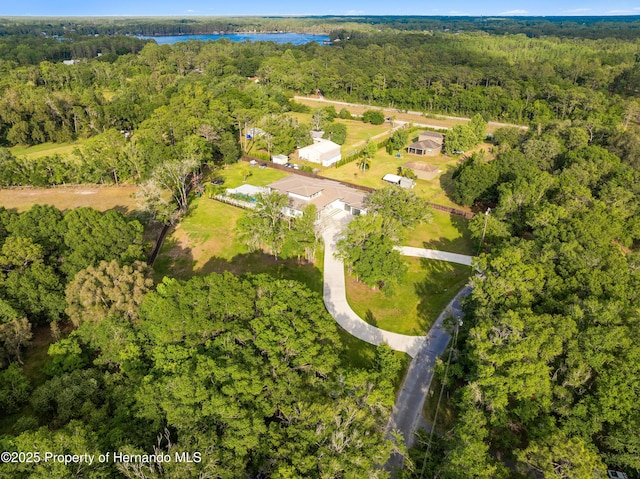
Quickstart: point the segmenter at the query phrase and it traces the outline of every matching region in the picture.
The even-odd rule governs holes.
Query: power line
[[[450,348],[444,375],[438,400],[430,433],[425,453],[422,470],[421,469],[420,479],[423,479],[426,467],[427,457],[428,457],[437,421],[439,411],[446,383],[448,372],[451,361],[453,350],[457,342],[459,327],[462,322],[459,318],[456,322],[456,327],[454,331],[454,338]]]

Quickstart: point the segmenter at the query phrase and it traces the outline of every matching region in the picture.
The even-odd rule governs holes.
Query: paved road
[[[413,445],[417,429],[424,425],[422,410],[433,376],[436,359],[443,354],[450,340],[450,335],[443,325],[445,318],[452,317],[458,319],[462,315],[460,300],[471,292],[471,287],[467,286],[461,290],[440,315],[426,336],[410,336],[393,333],[377,328],[367,323],[354,312],[347,302],[343,262],[335,258],[336,243],[350,217],[343,213],[327,220],[323,230],[323,237],[325,246],[324,265],[324,285],[323,290],[324,302],[329,312],[346,331],[358,338],[374,345],[387,342],[392,349],[405,352],[413,357],[386,428],[387,436],[392,431],[400,431],[408,448]],[[398,250],[404,255],[442,260],[471,266],[472,256],[412,247],[399,247]],[[403,463],[403,457],[395,453],[384,467],[391,471],[399,470]]]
[[[448,305],[446,309],[442,312],[430,330],[424,343],[412,361],[409,367],[386,428],[387,435],[393,430],[399,431],[402,435],[408,448],[413,447],[415,440],[415,433],[424,423],[422,416],[422,410],[433,378],[435,362],[437,358],[443,354],[451,337],[449,333],[443,326],[443,321],[448,317],[459,319],[462,315],[460,300],[471,292],[471,286],[465,286]],[[403,457],[395,453],[384,467],[390,471],[399,470],[403,463]]]
[[[424,112],[416,111],[407,111],[398,109],[381,107],[363,104],[359,104],[337,101],[314,97],[294,96],[294,99],[305,100],[327,103],[338,105],[374,109],[396,113],[407,113],[405,114],[424,116]],[[489,121],[487,125],[498,127],[514,127],[527,130],[527,126],[506,123]],[[434,113],[433,118],[438,119],[453,120],[466,121],[470,121],[470,118],[435,114]],[[435,128],[444,128],[441,126],[432,126]]]

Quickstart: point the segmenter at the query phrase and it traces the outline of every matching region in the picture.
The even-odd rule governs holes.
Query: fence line
[[[215,195],[210,199],[215,199],[215,200],[245,209],[255,209],[256,205],[255,203],[247,202],[239,200],[223,195]]]
[[[284,165],[279,165],[272,162],[266,162],[266,165],[270,168],[287,172],[291,174],[295,174],[308,177],[333,181],[352,188],[370,193],[376,190],[375,188],[369,187],[327,177],[319,175],[315,173],[285,167]],[[471,212],[431,202],[425,201],[426,204],[436,210],[442,211],[469,219],[473,218],[475,214]],[[249,162],[253,160],[260,161],[259,159],[244,155],[241,159],[242,161]]]

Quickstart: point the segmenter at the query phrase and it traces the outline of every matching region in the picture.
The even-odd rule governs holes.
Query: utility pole
[[[478,256],[480,253],[481,249],[484,242],[486,231],[489,214],[492,208],[488,207],[485,213],[485,218],[482,236],[481,242],[480,242],[478,250]]]

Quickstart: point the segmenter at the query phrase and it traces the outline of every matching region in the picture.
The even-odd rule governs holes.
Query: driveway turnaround
[[[347,301],[344,268],[343,262],[335,258],[336,244],[343,229],[346,218],[337,217],[324,226],[323,237],[325,246],[324,265],[324,280],[323,295],[326,308],[333,317],[347,332],[364,341],[374,345],[378,345],[385,341],[393,350],[405,352],[414,358],[423,346],[426,338],[431,342],[430,336],[411,336],[394,333],[380,329],[371,325],[358,316],[351,308]],[[464,255],[410,247],[399,247],[399,251],[404,255],[436,259],[468,265],[471,265],[472,257]]]
[[[336,243],[342,230],[342,225],[332,222],[324,229],[323,236],[325,245],[324,266],[324,282],[323,295],[326,308],[339,324],[350,334],[370,344],[378,345],[385,341],[392,349],[404,352],[414,358],[427,336],[410,336],[390,332],[374,327],[362,319],[352,310],[347,301],[346,292],[344,266],[343,262],[335,258]]]

